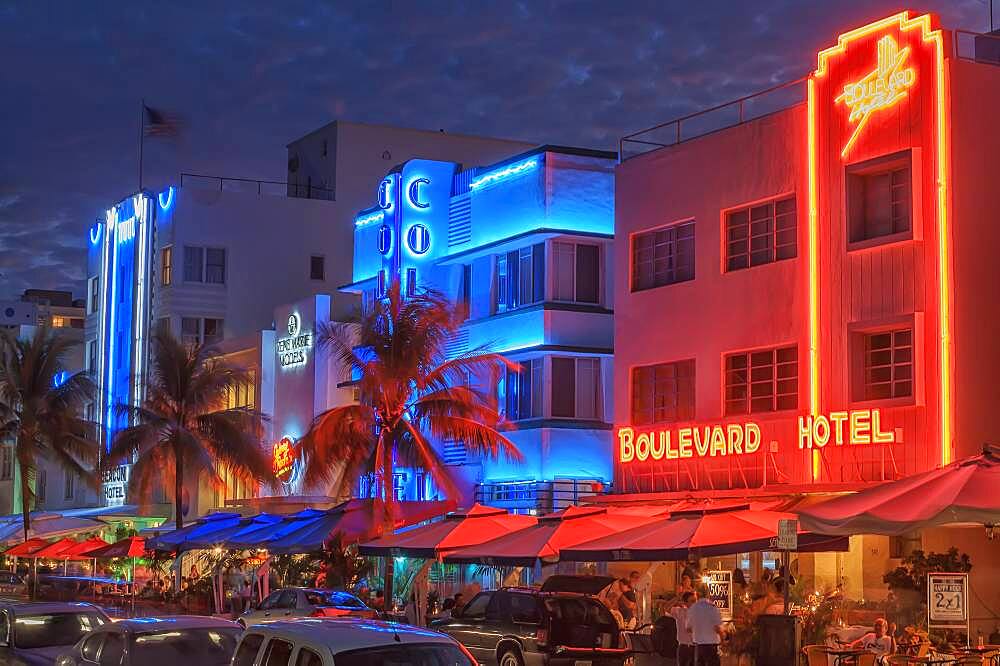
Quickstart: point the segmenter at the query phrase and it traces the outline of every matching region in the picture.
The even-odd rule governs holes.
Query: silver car
[[[15,666],[51,666],[59,654],[68,649],[85,635],[111,622],[109,617],[98,607],[84,603],[72,603],[39,602],[0,604],[0,664]]]
[[[377,613],[354,595],[343,591],[314,588],[305,588],[289,587],[273,591],[254,608],[241,616],[237,621],[244,627],[260,622],[299,617],[357,617],[370,619],[376,617]]]

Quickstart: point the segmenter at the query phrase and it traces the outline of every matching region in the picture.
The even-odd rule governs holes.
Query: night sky
[[[147,140],[146,171],[153,183],[173,182],[180,171],[285,180],[286,143],[337,118],[602,149],[616,149],[618,136],[806,74],[818,49],[830,45],[839,32],[900,10],[899,0],[738,0],[605,0],[590,2],[302,2],[298,0],[222,2],[52,2],[27,0],[0,3],[0,298],[12,298],[28,287],[71,289],[82,297],[86,230],[106,207],[135,191],[139,100],[184,118],[185,132],[178,141]],[[910,9],[938,11],[946,27],[982,31],[987,28],[987,0],[926,0]]]

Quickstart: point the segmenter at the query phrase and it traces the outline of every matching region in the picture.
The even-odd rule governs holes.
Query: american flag
[[[182,124],[179,118],[148,106],[143,105],[143,135],[147,136],[170,137],[175,136],[179,133]]]

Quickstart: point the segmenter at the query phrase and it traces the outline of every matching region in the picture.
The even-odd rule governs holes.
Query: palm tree
[[[102,462],[102,469],[108,470],[124,462],[134,460],[130,482],[139,497],[149,498],[162,479],[173,479],[176,528],[184,527],[182,501],[185,474],[194,471],[199,479],[204,474],[217,486],[224,484],[217,472],[217,464],[222,463],[247,481],[268,482],[273,477],[270,465],[260,448],[262,414],[252,409],[222,409],[228,393],[251,379],[247,374],[216,357],[215,349],[201,345],[184,345],[164,329],[153,336],[151,371],[146,387],[146,396],[141,407],[120,405],[115,408],[134,424],[116,433],[109,452]]]
[[[32,487],[39,457],[53,459],[64,468],[86,479],[92,479],[99,448],[94,424],[82,418],[84,406],[95,398],[95,386],[86,372],[68,373],[66,369],[66,356],[79,343],[42,325],[28,338],[19,338],[10,330],[3,330],[0,339],[0,440],[13,440],[15,457],[20,470],[20,492],[24,538],[28,538],[30,527],[30,512],[34,494]]]
[[[345,496],[361,474],[372,473],[381,480],[385,517],[383,531],[392,532],[394,454],[402,461],[423,467],[447,496],[456,497],[456,486],[442,460],[427,437],[461,442],[471,451],[494,459],[501,456],[518,461],[524,459],[514,444],[496,429],[501,420],[494,391],[477,390],[469,379],[489,377],[488,386],[495,386],[500,372],[513,365],[500,355],[478,350],[449,360],[444,348],[463,320],[455,306],[437,292],[427,291],[403,299],[398,283],[391,284],[386,295],[356,322],[320,325],[316,338],[358,379],[359,402],[332,408],[318,415],[299,445],[306,459],[304,481],[307,485],[336,483],[336,495]],[[386,558],[386,598],[392,591],[392,558]]]

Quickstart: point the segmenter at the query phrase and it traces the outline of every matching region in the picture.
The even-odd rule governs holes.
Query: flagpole
[[[144,128],[144,122],[145,108],[144,99],[141,99],[140,105],[139,122],[138,126],[139,130],[138,141],[138,188],[141,193],[143,186],[143,150]]]

